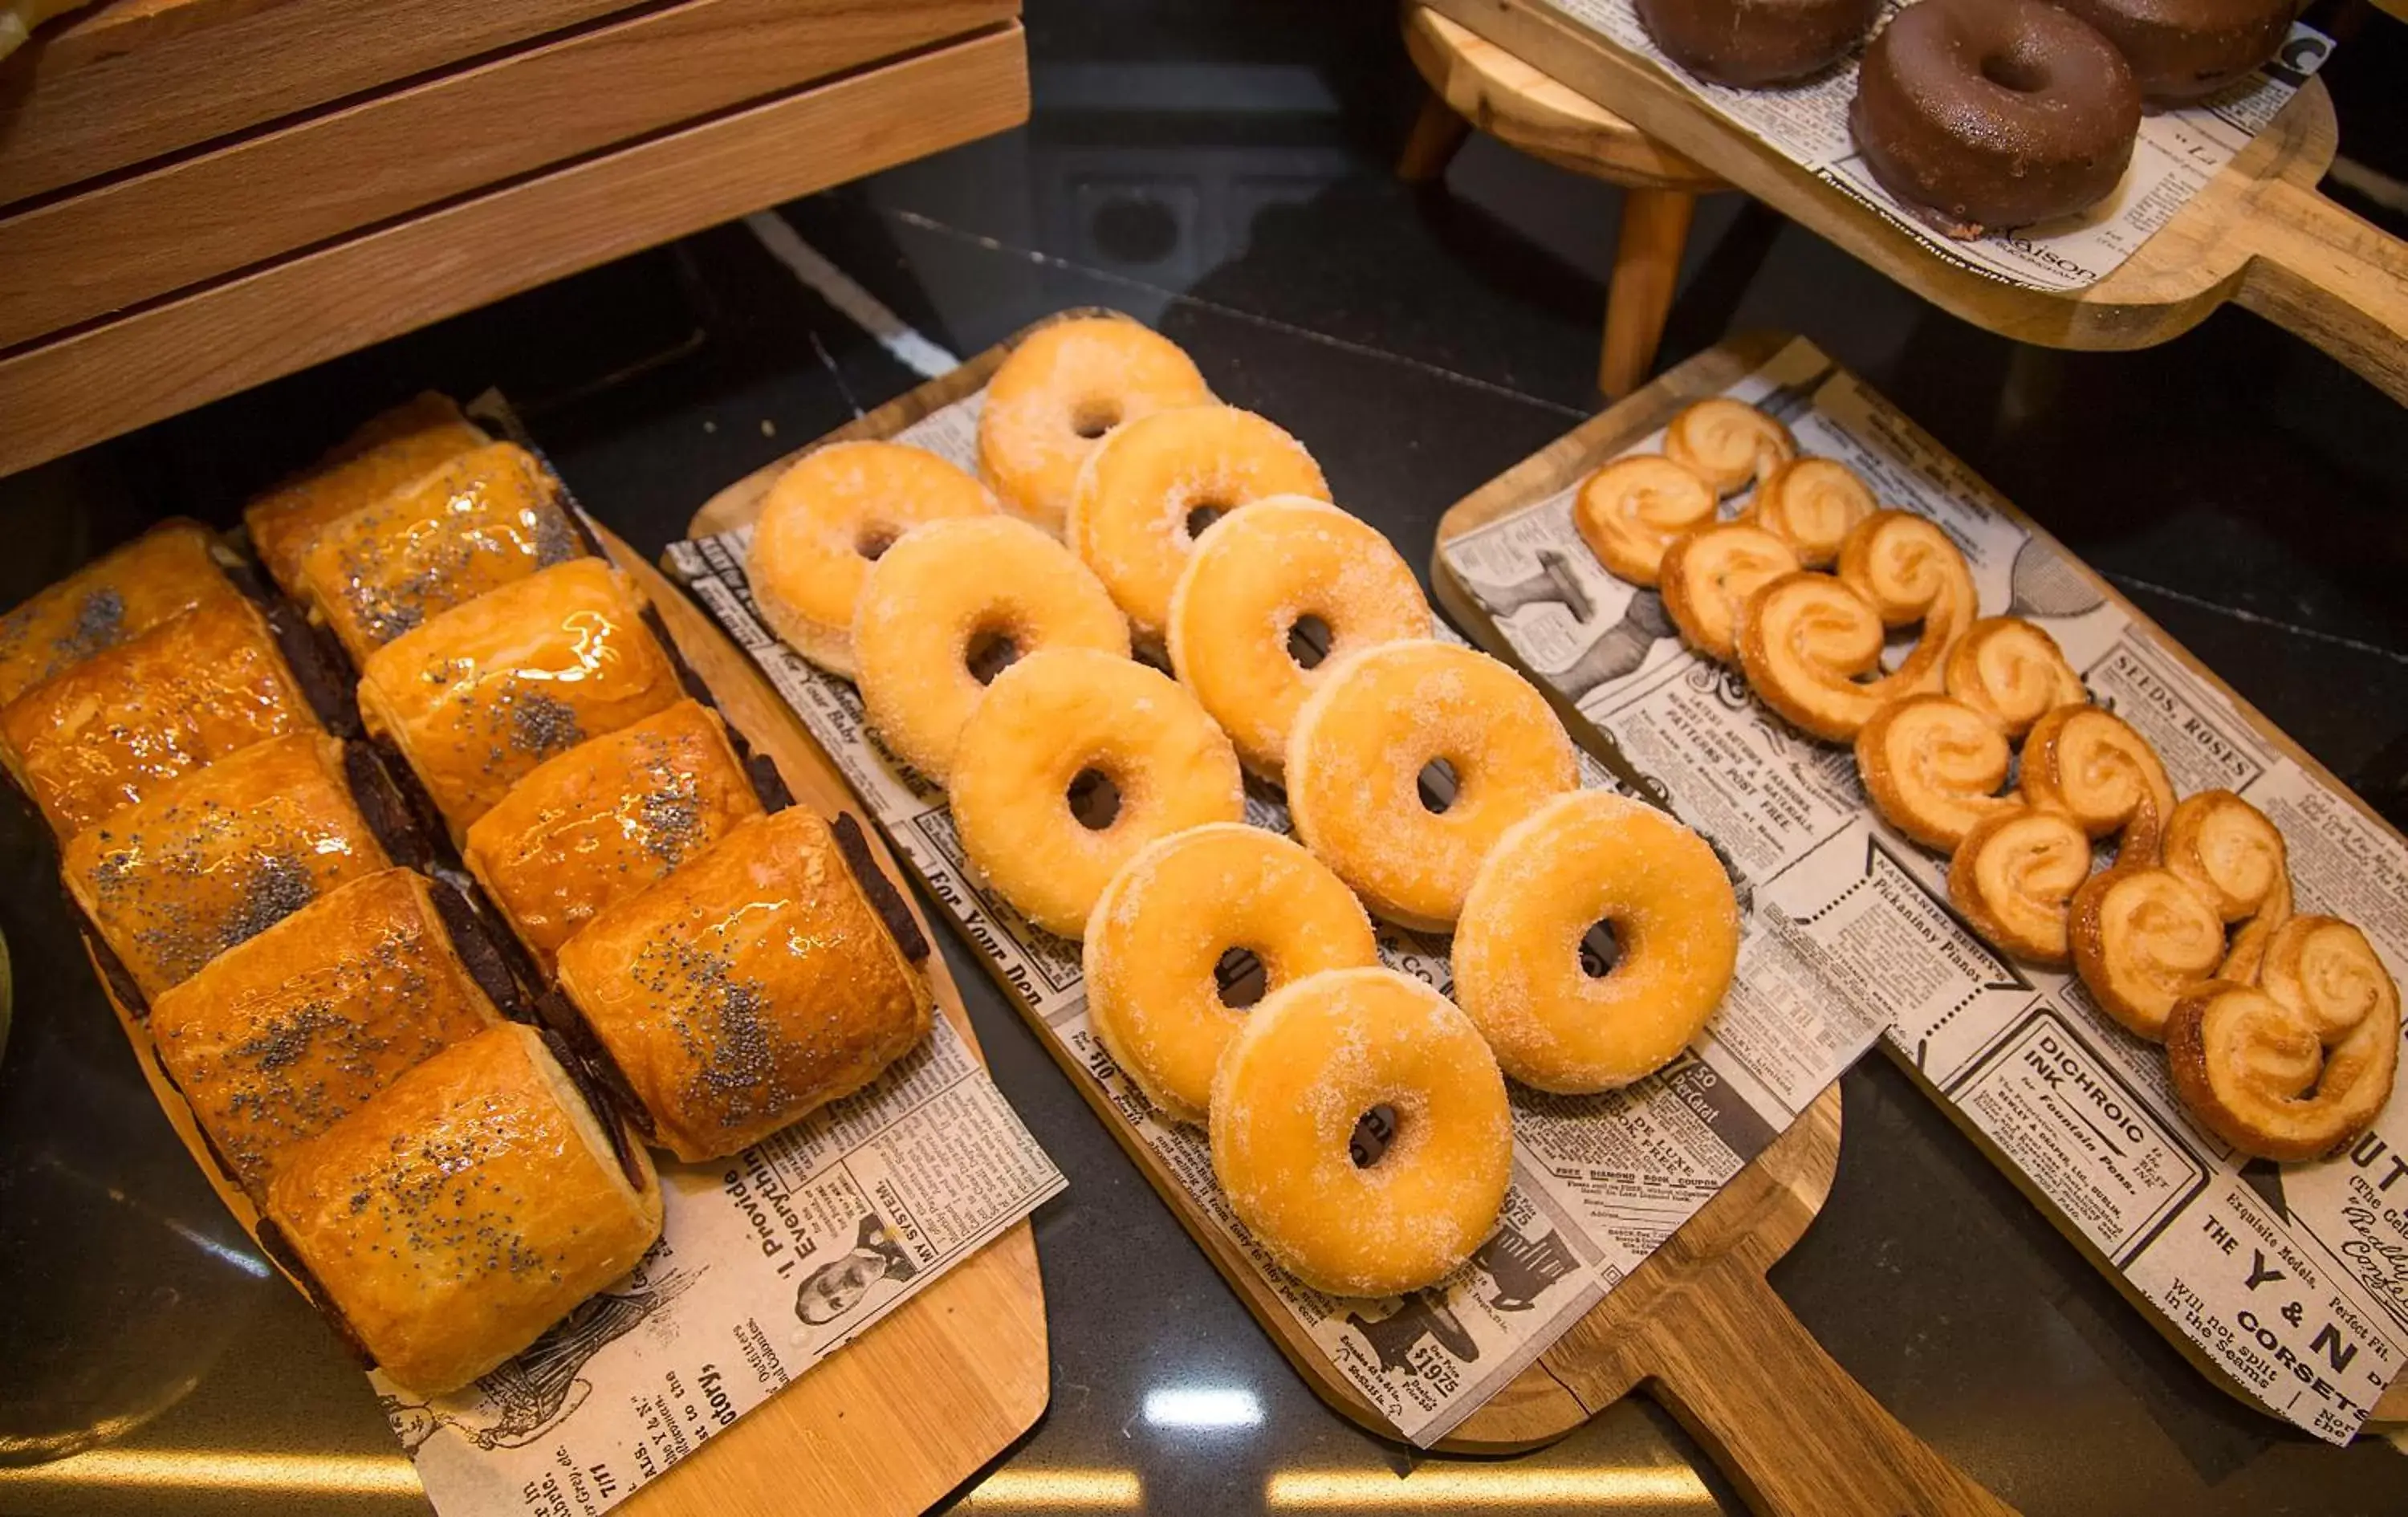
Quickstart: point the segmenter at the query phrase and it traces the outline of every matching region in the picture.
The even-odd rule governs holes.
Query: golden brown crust
[[[1876,810],[1900,832],[1929,848],[1951,852],[1979,821],[2020,808],[2020,800],[1997,794],[2007,779],[2012,755],[2004,736],[1977,711],[1946,696],[1928,694],[1895,701],[1878,710],[1857,734],[1854,746],[1859,777]]]
[[[1678,537],[1713,522],[1716,507],[1714,491],[1696,474],[1661,456],[1641,454],[1616,459],[1593,473],[1582,486],[1572,508],[1572,520],[1583,539],[1607,569],[1626,581],[1644,587],[1656,584],[1665,551]]]
[[[259,1199],[283,1152],[358,1109],[406,1070],[500,1020],[455,951],[424,878],[397,867],[351,880],[224,953],[152,1002],[150,1027],[158,1054],[238,1182]]]
[[[0,710],[0,736],[19,778],[62,839],[158,791],[162,785],[263,739],[319,727],[262,614],[244,599],[219,599],[175,617],[23,693]]]
[[[1947,653],[1942,679],[1948,694],[1993,721],[2011,737],[2022,736],[2042,715],[2058,707],[2086,704],[2090,697],[2052,636],[2035,623],[2010,615],[1975,620]]]
[[[351,879],[387,868],[390,861],[355,806],[344,780],[341,744],[321,734],[297,734],[257,744],[160,788],[150,798],[74,837],[62,847],[62,875],[69,893],[146,995],[153,999],[215,958]]]
[[[244,514],[253,549],[278,584],[296,598],[302,594],[300,569],[302,557],[321,527],[417,479],[448,459],[488,442],[485,433],[464,419],[456,404],[442,395],[426,394],[369,420],[311,468],[250,502]]]
[[[675,666],[643,619],[643,603],[630,581],[601,559],[580,558],[538,572],[449,610],[379,649],[365,664],[359,689],[363,719],[370,734],[389,740],[401,751],[457,839],[519,780],[546,760],[655,713],[683,697]]]
[[[2176,874],[2164,868],[2119,863],[2119,866],[2093,877],[2074,894],[2070,918],[2070,939],[2077,973],[2096,1005],[2138,1037],[2156,1041],[2164,1038],[2166,1018],[2178,999],[2214,974],[2227,951],[2223,924],[2208,902]]]
[[[1784,539],[1756,525],[1735,521],[1707,526],[1678,536],[1664,551],[1658,568],[1658,587],[1664,608],[1688,648],[1727,664],[1736,659],[1735,636],[1741,608],[1751,594],[1773,579],[1800,568],[1799,557]]]
[[[517,782],[498,803],[467,829],[463,860],[547,971],[558,948],[607,906],[651,884],[764,809],[715,712],[688,698],[613,734],[588,741],[542,764]]]
[[[1983,938],[2007,954],[2044,966],[2063,966],[2069,960],[2069,901],[2087,877],[2092,860],[2089,840],[2072,821],[2056,812],[2021,809],[1982,821],[1970,830],[1953,856],[1947,882],[1951,902]]]
[[[1838,460],[1823,457],[1791,459],[1776,465],[1760,483],[1742,518],[1789,542],[1803,565],[1819,568],[1834,563],[1850,531],[1879,508],[1878,500],[1860,476]]]
[[[558,952],[559,984],[645,1106],[657,1139],[688,1162],[730,1154],[867,1083],[928,1032],[933,1002],[927,983],[903,955],[851,871],[825,821],[796,807],[746,822],[666,879],[604,910]]]
[[[0,705],[28,689],[177,615],[214,600],[240,595],[213,555],[214,535],[198,522],[177,518],[161,523],[51,585],[0,617]]]
[[[2100,708],[2079,706],[2052,708],[2032,724],[2020,751],[2019,790],[2028,804],[2070,817],[2092,838],[2121,832],[2119,846],[2124,860],[2155,860],[2162,829],[2173,809],[2172,784],[2153,746],[2124,721]]]
[[[1784,423],[1750,405],[1723,395],[1697,401],[1677,414],[1667,426],[1663,447],[1664,456],[1702,479],[1718,495],[1730,495],[1769,476],[1777,466],[1796,457],[1797,443]]]
[[[395,1079],[373,1102],[291,1151],[269,1186],[266,1211],[322,1293],[391,1379],[423,1395],[454,1389],[524,1348],[580,1301],[632,1269],[660,1235],[663,1206],[654,1176],[638,1151],[632,1182],[612,1133],[534,1029],[505,1023],[442,1051]]]

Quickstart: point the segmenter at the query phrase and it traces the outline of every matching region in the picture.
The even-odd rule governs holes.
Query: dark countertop
[[[784,208],[786,221],[912,327],[964,356],[1063,305],[1110,304],[1154,322],[1192,351],[1221,395],[1273,417],[1314,449],[1341,503],[1382,526],[1419,565],[1444,508],[1587,416],[1615,193],[1475,138],[1438,191],[1409,192],[1386,169],[1418,94],[1386,7],[1038,4],[1030,21],[1038,116],[1026,129]],[[1724,196],[1702,207],[1665,361],[1750,325],[1799,330],[1856,368],[2060,537],[2395,822],[2408,816],[2408,422],[2375,392],[2294,339],[2238,311],[2146,353],[2069,355],[2015,347],[1948,319],[1780,219]],[[0,1476],[0,1513],[407,1513],[426,1509],[362,1378],[227,1219],[158,1112],[69,933],[48,844],[20,808],[0,807],[0,925],[15,953],[17,1022],[0,1053],[0,1465],[93,1444],[93,1453]],[[2408,1458],[2373,1438],[2336,1451],[2244,1409],[2205,1382],[1893,1068],[1876,1057],[1847,1076],[1844,1152],[1829,1206],[1771,1280],[1828,1352],[1909,1427],[2026,1512],[2365,1513],[2408,1510]],[[0,483],[0,603],[10,603],[163,513],[231,522],[240,498],[373,408],[423,387],[507,390],[589,507],[642,548],[656,551],[717,487],[909,387],[917,377],[736,225],[638,256]],[[1739,1511],[1738,1497],[1666,1414],[1634,1398],[1545,1452],[1501,1462],[1420,1456],[1363,1434],[1315,1401],[958,944],[946,943],[998,1081],[1072,1182],[1037,1219],[1054,1359],[1052,1406],[1038,1427],[957,1497],[959,1510]],[[2329,73],[2351,150],[2397,177],[2408,150],[2397,79],[2408,49],[2378,21],[2343,49]]]

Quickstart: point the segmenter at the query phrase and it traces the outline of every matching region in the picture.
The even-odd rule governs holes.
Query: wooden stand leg
[[[1435,92],[1427,93],[1400,155],[1397,171],[1399,179],[1409,183],[1422,183],[1439,179],[1468,136],[1470,125]]]
[[[1608,400],[1620,400],[1645,379],[1654,362],[1675,289],[1681,260],[1695,208],[1695,195],[1679,190],[1627,189],[1610,286],[1598,384]]]

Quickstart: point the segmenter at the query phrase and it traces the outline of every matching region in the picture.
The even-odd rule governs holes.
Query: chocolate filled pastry
[[[12,700],[22,692],[179,614],[207,603],[239,595],[215,556],[213,534],[198,522],[179,519],[160,522],[140,537],[75,571],[0,617],[0,705]]]
[[[432,616],[538,570],[585,554],[586,545],[570,519],[559,482],[537,457],[513,443],[499,442],[457,454],[415,481],[322,526],[301,560],[302,600],[325,623],[355,663]]]
[[[2129,162],[2141,122],[2141,93],[2122,55],[2099,31],[2043,0],[1920,0],[1896,13],[1866,50],[1850,115],[1852,132],[1876,179],[1903,202],[1926,209],[1950,236],[1975,236],[2079,212],[2114,191]]]
[[[1881,15],[1883,0],[1637,0],[1636,10],[1652,39],[1678,64],[1703,79],[1740,88],[1757,88],[1801,79],[1822,70],[1849,54]]]
[[[304,733],[260,743],[166,785],[149,798],[73,837],[62,848],[62,874],[68,893],[144,996],[154,999],[214,959],[350,880],[388,868],[389,857],[355,805],[346,780],[342,744],[322,734]]]
[[[0,744],[21,783],[63,839],[155,793],[165,783],[266,738],[320,726],[261,611],[238,596],[218,599],[177,616],[25,692],[0,709]]]
[[[2055,0],[2060,7],[2101,32],[2125,57],[2143,93],[2152,102],[2177,104],[2210,94],[2248,77],[2277,52],[2303,6],[2300,0]]]
[[[158,1055],[238,1183],[258,1200],[284,1153],[361,1107],[410,1067],[498,1022],[500,1013],[456,948],[436,893],[450,890],[410,871],[395,867],[352,880],[214,959],[152,1003],[150,1028]]]
[[[517,934],[548,971],[560,947],[606,907],[665,876],[764,809],[715,712],[689,698],[629,726],[570,750],[532,770],[467,830],[463,859]]]
[[[877,904],[892,891],[861,850],[853,859],[826,822],[802,807],[748,821],[666,879],[606,909],[558,952],[559,984],[624,1084],[639,1099],[655,1140],[690,1163],[733,1154],[825,1104],[861,1088],[921,1039],[931,1027],[932,992]]]
[[[677,669],[643,620],[644,604],[631,582],[603,560],[583,557],[538,572],[442,613],[380,648],[365,664],[358,691],[363,721],[371,737],[392,743],[408,763],[456,840],[521,778],[552,757],[655,713],[683,697]]]
[[[423,1396],[456,1389],[521,1352],[581,1301],[632,1270],[660,1236],[664,1206],[650,1158],[560,1062],[543,1034],[530,1027],[504,1023],[449,1047],[402,1074],[367,1105],[288,1152],[268,1190],[266,1233],[296,1263],[311,1292],[394,1381]]]
[[[454,401],[428,393],[369,420],[311,468],[251,500],[243,512],[253,549],[277,583],[297,599],[305,594],[300,574],[303,556],[322,527],[409,484],[451,458],[487,443],[485,432],[466,420]]]

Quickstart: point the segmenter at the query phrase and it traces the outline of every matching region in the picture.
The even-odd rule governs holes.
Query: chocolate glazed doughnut
[[[2144,96],[2154,102],[2183,102],[2209,94],[2249,75],[2277,51],[2302,6],[2300,0],[2056,0],[2061,7],[2098,29],[2123,53]]]
[[[1802,78],[1837,62],[1859,42],[1882,12],[1882,0],[1637,0],[1636,10],[1650,36],[1678,64],[1701,78],[1739,88],[1756,88]]]
[[[1895,15],[1867,50],[1850,118],[1853,133],[1877,179],[1900,199],[1934,212],[1950,234],[1966,237],[2079,211],[2112,192],[2128,165],[2140,122],[2141,96],[2125,59],[2100,32],[2042,0],[1919,0]]]

